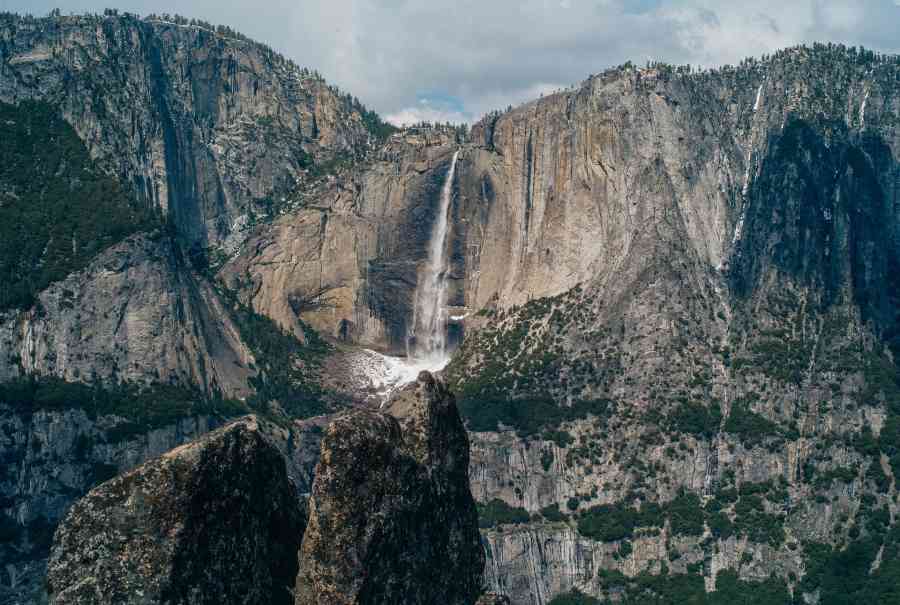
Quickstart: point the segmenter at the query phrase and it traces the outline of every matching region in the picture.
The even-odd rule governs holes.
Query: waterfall
[[[449,211],[452,198],[453,185],[459,149],[454,154],[442,188],[438,215],[433,226],[428,251],[427,263],[424,274],[420,275],[415,294],[412,338],[408,340],[408,357],[440,370],[449,358],[446,345],[447,304],[446,275],[448,268],[446,252],[447,237],[449,228]]]

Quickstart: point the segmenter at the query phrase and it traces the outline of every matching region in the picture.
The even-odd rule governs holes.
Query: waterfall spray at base
[[[454,154],[441,191],[438,213],[433,226],[428,248],[427,262],[420,274],[414,298],[413,316],[407,343],[407,358],[387,356],[368,349],[359,350],[353,357],[353,373],[367,382],[383,405],[397,389],[415,380],[422,370],[436,372],[441,370],[449,363],[450,353],[447,348],[447,273],[449,268],[446,252],[449,229],[449,214],[459,150]]]
[[[426,369],[438,370],[443,368],[449,360],[447,348],[447,280],[448,264],[446,252],[449,227],[449,213],[456,167],[459,151],[454,154],[442,188],[438,213],[432,231],[428,252],[427,264],[416,288],[412,331],[412,335],[407,344],[407,357],[411,365],[422,365]]]

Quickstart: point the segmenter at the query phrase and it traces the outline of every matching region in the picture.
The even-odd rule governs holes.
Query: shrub
[[[235,416],[248,411],[240,402],[207,397],[198,390],[158,383],[146,385],[129,384],[113,385],[71,383],[55,377],[36,377],[32,376],[0,384],[0,402],[9,404],[21,412],[28,413],[44,409],[83,409],[90,418],[113,415],[126,419],[106,432],[106,441],[119,442],[160,427],[170,425],[185,417],[198,414],[210,414],[225,417]],[[75,456],[86,456],[92,443],[89,437],[81,435],[76,443]]]
[[[682,491],[675,499],[666,505],[665,510],[669,515],[672,531],[676,534],[681,534],[698,536],[703,534],[704,528],[704,513],[699,496],[693,493]]]
[[[599,605],[600,601],[595,598],[582,593],[576,589],[564,594],[558,595],[551,600],[548,605]]]
[[[779,434],[777,425],[762,416],[751,411],[747,402],[735,401],[724,426],[725,431],[737,435],[743,442],[753,445],[759,443],[768,436],[775,436]]]
[[[644,503],[641,509],[611,505],[600,505],[592,507],[583,513],[578,521],[578,530],[582,535],[604,542],[615,541],[633,537],[635,528],[642,527],[661,527],[663,523],[662,511],[656,503]]]
[[[718,404],[714,402],[708,407],[696,402],[684,402],[673,411],[669,418],[670,425],[672,429],[679,432],[708,438],[714,435],[718,431],[721,418],[721,411]]]
[[[558,504],[553,504],[541,509],[540,513],[547,521],[554,522],[559,522],[567,520],[568,518],[565,514],[560,511]]]
[[[477,504],[479,516],[479,526],[482,528],[491,528],[498,525],[511,524],[522,524],[526,523],[531,519],[526,511],[520,507],[512,507],[502,500],[494,498],[486,504]]]

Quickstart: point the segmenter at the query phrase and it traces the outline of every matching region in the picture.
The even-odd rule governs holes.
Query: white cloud
[[[423,121],[439,123],[444,123],[449,122],[455,124],[465,123],[471,121],[470,117],[459,112],[450,111],[446,111],[425,106],[415,106],[402,109],[396,112],[385,115],[385,120],[396,126],[402,127],[412,125]]]

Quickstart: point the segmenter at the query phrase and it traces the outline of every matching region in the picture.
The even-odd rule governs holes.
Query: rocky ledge
[[[251,415],[234,422],[190,444],[175,449],[133,471],[98,486],[75,504],[57,530],[48,567],[47,583],[51,604],[164,603],[193,603],[289,604],[292,600],[290,589],[298,572],[296,554],[304,530],[305,514],[285,469],[285,460],[271,439],[273,427]]]
[[[383,411],[355,411],[338,417],[325,432],[309,505],[310,516],[300,552],[296,594],[296,605],[388,604],[473,604],[479,596],[485,559],[477,527],[477,514],[468,484],[469,443],[452,395],[444,384],[423,371],[416,382],[403,389]]]

